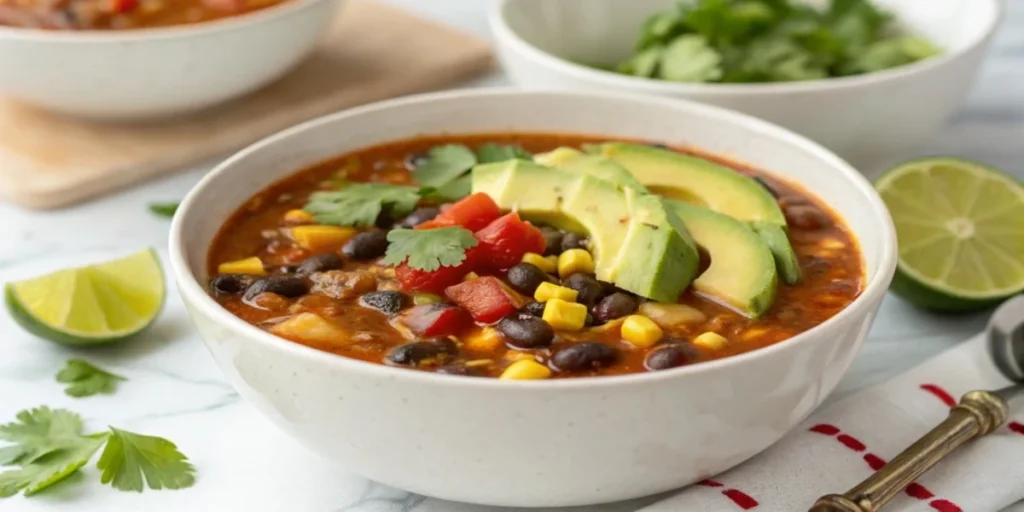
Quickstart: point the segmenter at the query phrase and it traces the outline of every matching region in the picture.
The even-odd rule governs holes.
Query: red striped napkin
[[[819,411],[767,451],[739,467],[681,491],[642,510],[646,512],[680,511],[731,512],[746,510],[770,512],[804,512],[824,493],[845,492],[940,422],[963,393],[976,389],[996,389],[1010,384],[988,359],[985,336],[978,335],[882,385],[862,391]],[[997,431],[958,450],[918,481],[910,485],[884,511],[889,512],[1000,512],[1024,498],[1024,401],[1011,404],[1011,421]]]

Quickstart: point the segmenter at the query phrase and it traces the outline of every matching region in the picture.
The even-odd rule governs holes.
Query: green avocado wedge
[[[598,155],[591,155],[566,147],[560,147],[550,152],[535,155],[534,160],[539,164],[560,169],[579,174],[585,174],[645,193],[649,193],[646,187],[639,181],[625,168],[608,158]]]
[[[710,259],[710,266],[691,284],[696,292],[752,318],[757,318],[770,308],[775,298],[778,280],[776,266],[770,246],[751,226],[727,216],[702,207],[671,199],[663,199],[663,204],[679,218],[698,246],[706,251]],[[587,155],[571,150],[564,152],[560,148],[549,154],[559,153],[561,158],[544,160],[552,161],[557,168],[604,179],[632,189],[636,180],[624,168],[606,158],[595,155]],[[598,161],[601,166],[589,165]]]
[[[796,284],[800,279],[800,268],[795,254],[786,236],[787,224],[781,209],[771,194],[751,178],[707,160],[645,145],[622,143],[607,143],[589,146],[588,150],[612,160],[624,167],[652,193],[710,209],[746,223],[767,243],[773,254],[779,273],[786,284]]]
[[[665,205],[677,214],[700,247],[710,255],[710,264],[691,285],[695,291],[736,310],[751,318],[761,317],[771,306],[776,296],[777,284],[776,264],[768,244],[746,225],[726,215],[676,200],[664,200]]]
[[[479,165],[472,170],[472,191],[487,193],[502,209],[515,211],[528,220],[546,223],[568,230],[587,233],[590,239],[597,278],[644,297],[661,302],[675,302],[695,277],[699,261],[696,245],[678,218],[663,205],[659,198],[585,174],[568,172],[521,160]]]

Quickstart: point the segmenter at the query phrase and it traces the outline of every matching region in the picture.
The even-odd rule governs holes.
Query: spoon
[[[944,421],[894,458],[882,468],[846,493],[826,495],[817,500],[809,512],[875,512],[885,505],[906,487],[956,449],[970,440],[987,434],[997,429],[1006,421],[1008,413],[1007,400],[1024,392],[1024,294],[1004,302],[991,317],[986,330],[989,354],[1002,374],[1017,384],[995,391],[970,391],[963,396]]]

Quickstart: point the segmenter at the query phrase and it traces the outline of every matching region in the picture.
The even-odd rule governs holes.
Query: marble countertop
[[[176,294],[172,291],[163,314],[152,330],[131,344],[86,350],[71,349],[40,341],[17,328],[7,315],[0,315],[0,422],[10,421],[18,410],[43,405],[68,408],[83,414],[89,427],[98,430],[110,425],[172,439],[198,468],[197,485],[184,491],[121,493],[100,485],[96,469],[90,464],[74,485],[61,484],[50,492],[28,499],[18,497],[1,502],[0,509],[15,511],[221,511],[230,510],[328,512],[452,511],[481,512],[494,509],[427,499],[367,481],[303,449],[254,412],[223,379],[199,339]],[[0,283],[71,265],[112,257],[151,246],[166,254],[168,222],[146,213],[148,202],[178,200],[210,168],[208,164],[85,204],[54,212],[31,212],[0,204]],[[953,154],[982,160],[1024,177],[1024,89],[1017,85],[1024,83],[1024,2],[1010,2],[1010,12],[967,105],[921,154]],[[940,316],[919,312],[894,297],[887,297],[865,348],[831,399],[881,381],[976,333],[983,327],[986,315]],[[80,355],[130,378],[116,395],[76,400],[65,396],[53,376],[66,359]],[[484,16],[493,0],[387,0],[392,3],[490,39]],[[465,86],[507,85],[506,79],[497,72]],[[634,510],[647,501],[642,500],[593,508],[611,511]]]

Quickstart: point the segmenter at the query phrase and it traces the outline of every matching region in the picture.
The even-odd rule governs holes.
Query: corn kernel
[[[649,318],[641,315],[629,315],[624,321],[621,328],[621,334],[622,338],[639,348],[647,348],[652,346],[658,342],[663,336],[663,331],[656,323]]]
[[[465,282],[477,279],[480,277],[476,272],[469,272],[463,277],[462,282]]]
[[[724,337],[714,332],[705,332],[698,336],[693,341],[694,344],[707,349],[713,350],[717,350],[725,348],[729,341]]]
[[[291,228],[291,235],[298,245],[304,249],[316,252],[338,250],[351,238],[358,233],[354,228],[324,225],[306,225]]]
[[[504,358],[511,361],[530,360],[536,361],[536,359],[534,355],[528,352],[519,351],[515,350],[509,350],[504,354]]]
[[[294,209],[286,212],[283,219],[289,224],[293,224],[297,225],[304,224],[308,224],[312,223],[313,219],[311,215],[303,210],[299,209]]]
[[[765,327],[753,327],[746,330],[740,334],[740,338],[744,341],[752,341],[757,339],[761,337],[769,332],[769,328]]]
[[[464,347],[469,350],[482,352],[491,351],[496,349],[504,344],[504,340],[499,331],[492,327],[485,327],[477,332],[467,336],[463,340]]]
[[[551,269],[550,273],[554,273],[557,269],[558,257],[557,255],[552,255],[544,258],[549,264]]]
[[[218,265],[218,272],[224,274],[238,274],[261,275],[265,274],[265,270],[262,262],[259,257],[253,257],[229,262],[225,262]]]
[[[587,313],[587,306],[555,298],[547,300],[542,318],[554,329],[572,331],[578,331],[584,327]]]
[[[595,267],[594,261],[592,255],[584,249],[571,249],[560,254],[557,261],[557,268],[559,276],[563,278],[575,273],[585,273],[589,274],[594,273]]]
[[[558,299],[569,302],[574,302],[578,296],[578,292],[570,288],[564,287],[548,282],[544,282],[539,285],[535,292],[534,297],[538,302],[545,302],[554,299]]]
[[[515,362],[506,368],[501,375],[499,379],[506,380],[537,380],[549,378],[552,371],[545,366],[535,361],[529,360],[521,360]]]
[[[533,264],[546,273],[555,273],[557,266],[557,258],[553,261],[538,254],[534,253],[526,253],[523,257],[521,261],[525,263]]]

